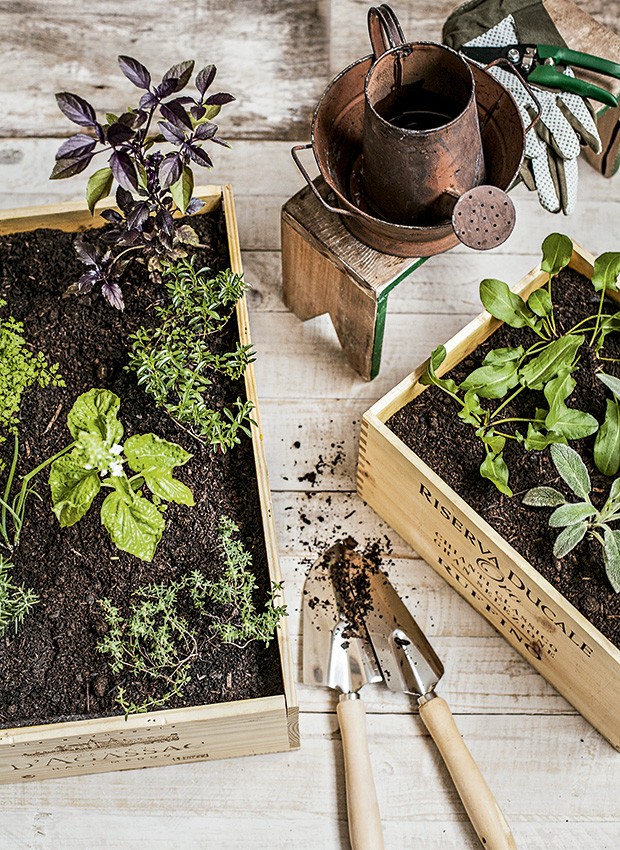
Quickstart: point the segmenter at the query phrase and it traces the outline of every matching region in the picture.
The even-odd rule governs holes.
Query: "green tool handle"
[[[538,85],[569,92],[598,101],[612,107],[618,107],[618,101],[614,95],[602,88],[585,81],[563,74],[554,65],[539,65],[528,75],[528,82]],[[567,54],[573,52],[566,50]]]
[[[538,54],[541,59],[552,59],[559,64],[568,64],[577,67],[594,71],[604,75],[611,76],[620,79],[620,64],[614,62],[609,60],[586,53],[575,51],[565,47],[548,45],[537,45],[537,50]]]

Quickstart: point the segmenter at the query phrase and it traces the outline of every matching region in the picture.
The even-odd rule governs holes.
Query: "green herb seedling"
[[[11,625],[16,633],[24,618],[40,600],[33,591],[23,585],[16,585],[11,578],[12,563],[7,560],[0,555],[0,638]]]
[[[609,525],[620,520],[620,477],[613,480],[607,500],[599,511],[592,503],[590,497],[592,487],[587,469],[578,453],[568,445],[551,445],[551,456],[558,473],[580,501],[568,503],[561,491],[549,486],[541,486],[530,489],[524,496],[523,503],[530,506],[555,508],[549,519],[549,527],[563,529],[556,539],[553,552],[556,558],[563,558],[577,546],[586,535],[598,541],[602,548],[607,575],[615,593],[620,592],[620,530],[612,529]]]
[[[116,547],[146,561],[151,561],[166,524],[162,515],[168,501],[190,506],[194,505],[193,495],[187,486],[173,477],[173,469],[186,463],[192,456],[181,447],[151,433],[131,436],[121,445],[124,429],[117,415],[120,405],[119,397],[106,389],[92,389],[78,398],[67,416],[67,424],[74,440],[52,463],[49,478],[54,513],[63,527],[74,525],[85,515],[102,488],[110,490],[101,507],[101,520]],[[144,495],[145,487],[151,492],[152,501]],[[127,468],[135,474],[128,476]]]

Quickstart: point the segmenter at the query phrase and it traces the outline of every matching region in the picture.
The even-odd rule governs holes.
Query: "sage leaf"
[[[551,515],[549,519],[549,527],[558,527],[571,526],[580,523],[596,514],[597,510],[590,503],[584,502],[578,503],[569,503],[559,506]]]
[[[127,439],[124,445],[124,452],[130,467],[134,472],[143,474],[153,470],[159,470],[170,473],[174,467],[184,465],[193,456],[179,445],[168,441],[151,433],[140,435],[135,435]]]
[[[557,507],[566,503],[566,501],[562,493],[552,487],[546,486],[541,486],[530,489],[523,498],[523,504],[536,507]]]
[[[591,281],[595,291],[608,290],[618,290],[618,277],[620,274],[620,253],[616,252],[605,252],[595,259]]]
[[[553,304],[548,291],[544,288],[540,288],[532,293],[527,300],[527,305],[538,317],[545,318],[549,316],[553,313]]]
[[[52,509],[62,527],[69,527],[78,522],[88,511],[94,499],[99,492],[101,485],[97,469],[87,469],[88,458],[80,449],[75,449],[69,453],[55,460],[51,465],[49,479],[52,501]]]
[[[563,479],[578,497],[588,501],[591,488],[591,484],[588,472],[586,467],[578,453],[569,446],[560,444],[555,444],[551,446],[551,456],[558,472]]]
[[[115,489],[103,501],[101,509],[101,520],[110,535],[112,541],[118,548],[146,561],[152,561],[157,546],[165,529],[165,522],[160,511],[150,501],[135,494],[130,498],[119,489]]]
[[[616,475],[620,467],[620,406],[615,399],[607,399],[605,418],[596,435],[593,452],[594,462],[601,473],[608,476]]]
[[[546,383],[556,377],[562,372],[570,372],[574,369],[577,352],[585,338],[578,334],[567,334],[552,342],[539,354],[520,369],[519,378],[523,386],[536,390],[542,390]]]
[[[67,419],[68,428],[74,439],[78,439],[81,432],[97,433],[108,448],[121,440],[124,432],[123,427],[117,416],[120,405],[120,398],[109,390],[94,388],[79,396],[69,413]]]
[[[614,502],[620,499],[620,478],[616,478],[612,483],[608,499],[608,502]]]
[[[577,524],[568,526],[560,533],[556,539],[553,550],[554,556],[558,559],[562,558],[572,550],[584,537],[589,525],[585,522]]]
[[[520,296],[510,290],[505,282],[495,279],[484,279],[480,285],[480,298],[486,310],[494,317],[515,328],[531,326],[535,323],[535,316]]]
[[[602,372],[598,372],[596,376],[607,388],[611,390],[616,399],[620,400],[620,380],[614,376]]]
[[[501,454],[495,455],[489,452],[480,467],[480,475],[493,483],[499,491],[509,496],[514,495],[511,489],[508,485],[509,472],[506,464]]]
[[[606,526],[604,534],[604,544],[603,551],[607,575],[613,588],[616,593],[620,592],[620,531],[610,529]]]
[[[89,211],[93,216],[96,203],[109,195],[113,184],[113,174],[111,169],[106,166],[92,174],[88,182],[86,192],[86,198]]]
[[[573,249],[573,244],[571,239],[563,234],[553,233],[546,237],[542,244],[542,254],[541,269],[546,272],[551,276],[555,276],[558,272],[568,264],[571,258]]]

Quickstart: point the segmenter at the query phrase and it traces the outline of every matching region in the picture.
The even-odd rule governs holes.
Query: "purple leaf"
[[[159,169],[159,178],[162,188],[167,189],[180,178],[183,167],[183,161],[181,156],[177,153],[167,155],[163,160]]]
[[[121,186],[118,186],[116,193],[116,200],[117,204],[122,211],[126,213],[132,209],[135,202],[133,196],[130,191],[127,190]]]
[[[123,218],[117,210],[111,209],[105,209],[100,213],[101,217],[109,222],[117,224],[123,221]]]
[[[124,302],[120,286],[116,283],[105,282],[102,286],[102,293],[103,295],[110,305],[121,311],[124,309]]]
[[[187,84],[193,71],[194,65],[194,60],[189,60],[172,66],[164,75],[162,80],[175,79],[175,87],[172,91],[177,92],[183,89]]]
[[[186,214],[191,215],[196,213],[200,211],[206,204],[199,198],[192,198],[186,209]]]
[[[83,171],[90,164],[93,154],[89,153],[78,157],[64,157],[56,161],[49,179],[64,179],[75,175]]]
[[[206,112],[206,108],[199,104],[194,105],[196,106],[191,107],[190,111],[192,115],[196,120],[200,120],[204,116]]]
[[[186,148],[192,160],[202,167],[212,167],[213,165],[212,161],[208,154],[203,150],[196,146],[188,144]]]
[[[118,56],[118,62],[122,72],[136,87],[148,90],[151,82],[151,76],[147,68],[138,61],[130,57],[129,56]]]
[[[207,105],[223,105],[230,102],[234,101],[235,97],[228,93],[220,92],[215,94],[208,97],[204,102]]]
[[[103,126],[97,122],[95,125],[95,130],[98,141],[103,144],[105,141],[105,134]]]
[[[107,140],[109,144],[115,147],[133,138],[134,134],[134,130],[124,122],[123,124],[120,120],[108,127],[107,136]]]
[[[141,110],[148,110],[152,109],[157,106],[158,100],[156,96],[150,92],[146,92],[141,98],[139,102],[139,106]]]
[[[162,116],[175,126],[182,129],[185,127],[191,130],[192,126],[191,121],[186,111],[181,103],[177,100],[173,100],[166,104],[163,104],[160,108]]]
[[[142,231],[144,224],[149,216],[149,208],[148,203],[144,202],[142,203],[138,203],[131,212],[127,216],[126,220],[128,229],[133,230]]]
[[[56,160],[62,159],[69,156],[79,157],[89,153],[94,149],[96,142],[93,138],[83,133],[78,133],[62,143],[55,156]]]
[[[155,220],[156,224],[167,236],[172,237],[174,233],[174,221],[170,212],[164,209],[160,209],[157,213]]]
[[[216,65],[210,64],[201,70],[197,75],[195,82],[196,87],[201,95],[203,97],[216,75]]]
[[[229,148],[231,147],[230,143],[217,137],[213,136],[211,139],[211,141],[219,145]]]
[[[194,139],[205,140],[211,139],[217,131],[218,127],[214,123],[208,122],[197,126],[194,133]]]
[[[92,270],[83,274],[74,285],[76,288],[76,294],[86,294],[90,292],[97,281],[98,283],[99,275],[96,270]]]
[[[135,190],[138,184],[135,166],[130,156],[126,152],[115,150],[110,158],[109,163],[115,178],[122,188],[128,191]]]
[[[185,141],[185,135],[183,130],[168,122],[164,121],[160,121],[158,124],[162,134],[167,141],[177,146]]]
[[[89,103],[79,96],[68,92],[56,93],[56,100],[60,109],[67,118],[73,122],[81,126],[96,126],[96,115],[94,109]]]
[[[85,241],[83,237],[77,237],[74,243],[74,248],[79,258],[85,265],[98,266],[100,261],[99,253],[95,246]]]
[[[173,79],[169,78],[170,79],[165,79],[153,90],[159,102],[163,99],[176,91],[176,85],[177,81]]]

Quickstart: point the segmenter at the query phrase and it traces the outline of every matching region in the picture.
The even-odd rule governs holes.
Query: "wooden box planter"
[[[357,486],[359,495],[455,589],[597,729],[620,750],[620,651],[598,630],[522,556],[386,426],[387,420],[427,388],[418,382],[426,367],[424,363],[368,410],[362,419]],[[496,331],[501,323],[484,311],[446,344],[447,356],[437,373],[443,375],[458,364]],[[530,293],[544,284],[548,275],[535,268],[513,289],[526,299]],[[569,266],[589,278],[593,272],[593,257],[576,246]]]
[[[277,640],[283,685],[281,693],[272,696],[185,708],[163,709],[148,713],[64,722],[33,726],[0,729],[0,783],[82,774],[288,750],[298,747],[298,709],[287,627],[285,618],[278,628]],[[64,203],[58,205],[0,212],[0,235],[49,228],[77,232],[105,222],[98,216],[93,219],[83,204]],[[254,372],[251,365],[245,373],[246,397],[254,402],[252,437],[253,451],[260,502],[265,546],[271,583],[281,581],[269,485],[260,425]],[[231,269],[241,274],[241,258],[231,186],[208,186],[195,192],[205,203],[202,213],[223,207]],[[237,306],[238,331],[242,345],[250,342],[246,299],[241,299]]]

